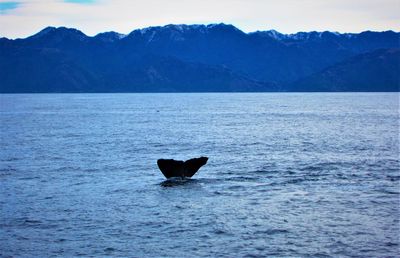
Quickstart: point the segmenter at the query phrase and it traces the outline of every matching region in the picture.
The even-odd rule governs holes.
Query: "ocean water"
[[[274,94],[211,93],[207,94],[46,94],[0,95],[1,152],[0,159],[0,257],[266,257],[399,257],[400,209],[399,132],[399,93],[287,93]],[[186,159],[207,155],[210,160],[192,179],[168,184],[155,163],[158,158]]]

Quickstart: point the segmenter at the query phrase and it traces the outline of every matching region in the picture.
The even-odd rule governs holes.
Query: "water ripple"
[[[0,109],[1,138],[0,167],[0,256],[13,257],[318,257],[399,257],[399,188],[400,174],[398,127],[398,93],[352,94],[222,94],[96,94],[2,95]],[[165,180],[155,161],[160,158],[186,159],[203,155],[211,157],[209,161],[191,180]]]

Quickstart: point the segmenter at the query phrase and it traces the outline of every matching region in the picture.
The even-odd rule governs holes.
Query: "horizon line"
[[[136,28],[127,33],[122,33],[118,31],[110,30],[103,31],[93,34],[89,34],[78,28],[71,27],[65,26],[55,26],[49,25],[38,31],[30,35],[23,37],[15,37],[13,38],[0,35],[0,38],[5,38],[10,40],[25,39],[38,34],[46,29],[50,28],[59,29],[65,28],[66,29],[73,29],[77,30],[83,34],[88,37],[95,37],[100,34],[114,32],[126,36],[130,35],[133,31],[143,30],[151,28],[163,28],[169,26],[203,26],[208,27],[212,25],[221,25],[232,26],[245,34],[250,34],[260,32],[269,32],[274,31],[282,35],[290,36],[291,35],[295,35],[299,33],[322,33],[326,32],[343,35],[350,34],[358,34],[366,32],[389,32],[400,33],[400,31],[396,31],[392,29],[382,30],[381,31],[368,29],[357,32],[343,32],[327,30],[319,31],[315,30],[305,31],[299,31],[292,33],[284,33],[279,31],[275,29],[263,30],[258,30],[246,32],[234,24],[230,23],[218,22],[220,23],[169,23],[161,25],[157,25],[144,27]]]

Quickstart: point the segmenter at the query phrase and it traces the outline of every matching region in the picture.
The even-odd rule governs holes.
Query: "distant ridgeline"
[[[358,34],[323,32],[303,32],[287,35],[271,30],[245,33],[231,25],[221,24],[210,25],[169,25],[162,27],[151,27],[133,31],[126,36],[112,31],[90,37],[75,29],[49,27],[28,38],[12,40],[0,37],[0,92],[5,93],[34,92],[226,92],[249,91],[399,91],[400,83],[400,34],[392,31],[378,32],[367,31]]]

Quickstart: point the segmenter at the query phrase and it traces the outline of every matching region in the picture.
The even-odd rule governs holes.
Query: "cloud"
[[[9,11],[13,9],[16,9],[19,5],[21,3],[17,2],[0,2],[0,14],[5,14]]]
[[[7,9],[6,15],[0,15],[0,35],[12,38],[29,36],[48,26],[60,26],[73,27],[81,30],[88,35],[94,35],[98,33],[111,30],[123,33],[128,33],[137,28],[169,24],[228,23],[232,24],[247,32],[258,30],[265,30],[274,29],[284,33],[291,33],[301,31],[322,31],[327,30],[343,32],[359,32],[365,30],[400,30],[400,0],[326,0],[322,1],[308,0],[170,0],[23,0],[15,9]]]
[[[69,3],[84,4],[91,4],[97,2],[94,0],[64,0],[64,2]]]

